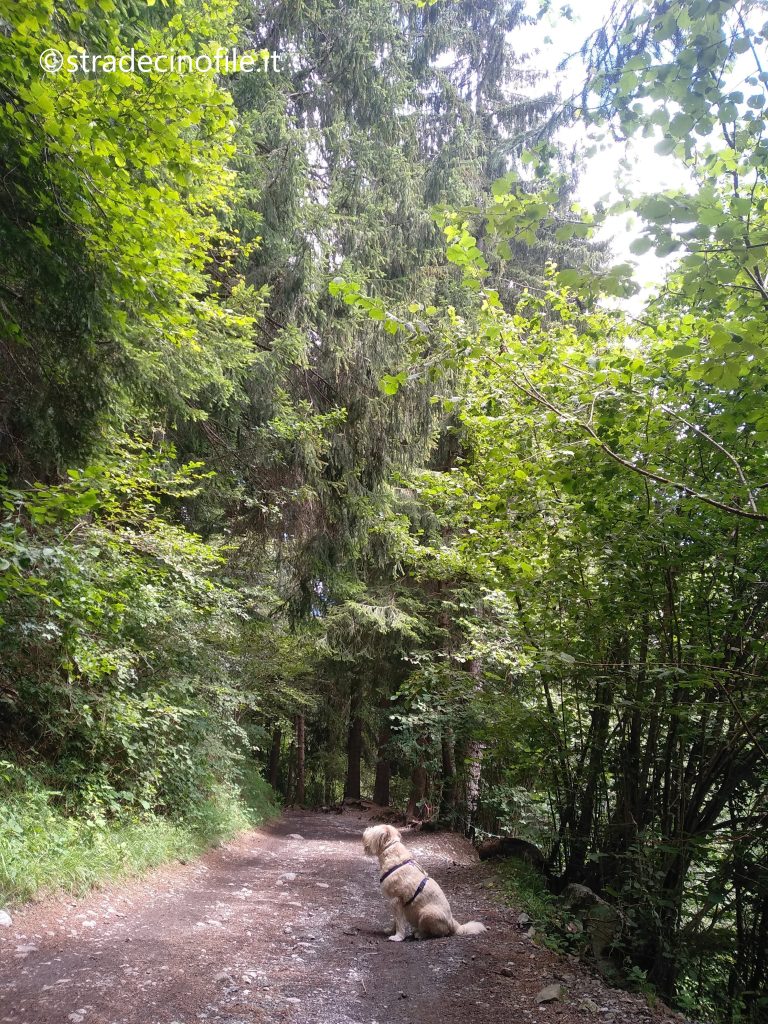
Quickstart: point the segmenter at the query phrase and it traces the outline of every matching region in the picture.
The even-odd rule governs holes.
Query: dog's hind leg
[[[439,910],[427,910],[420,915],[416,931],[417,937],[424,938],[435,938],[446,937],[452,934],[453,930],[451,920],[447,919],[443,913]]]

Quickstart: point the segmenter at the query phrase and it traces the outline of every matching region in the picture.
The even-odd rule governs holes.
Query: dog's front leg
[[[399,901],[393,901],[394,923],[394,934],[389,935],[389,940],[398,942],[402,941],[406,938],[407,930],[407,920],[402,907]]]

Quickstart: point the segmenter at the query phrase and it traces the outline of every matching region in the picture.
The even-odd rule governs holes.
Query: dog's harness
[[[429,879],[429,876],[425,875],[420,882],[414,893],[408,901],[403,905],[407,907],[417,898],[424,888],[426,884]]]
[[[413,903],[423,890],[430,877],[425,874],[410,899],[403,904],[406,907]],[[413,859],[409,859],[395,865],[389,869],[380,876],[380,884],[382,884],[386,878],[399,869],[409,864],[415,863]]]
[[[411,859],[408,859],[392,867],[385,872],[380,876],[380,885],[388,877],[393,873],[402,867],[406,865],[415,862]]]

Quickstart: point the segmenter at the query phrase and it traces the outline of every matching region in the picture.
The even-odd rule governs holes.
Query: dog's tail
[[[453,934],[458,935],[474,935],[481,934],[487,931],[486,927],[481,922],[475,921],[470,921],[464,924],[459,924],[454,918],[454,930]]]

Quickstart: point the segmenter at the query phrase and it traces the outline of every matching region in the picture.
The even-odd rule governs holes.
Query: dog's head
[[[398,830],[390,825],[383,824],[370,827],[364,831],[362,840],[365,853],[371,856],[376,856],[383,852],[384,848],[389,844],[400,840],[400,834]]]

